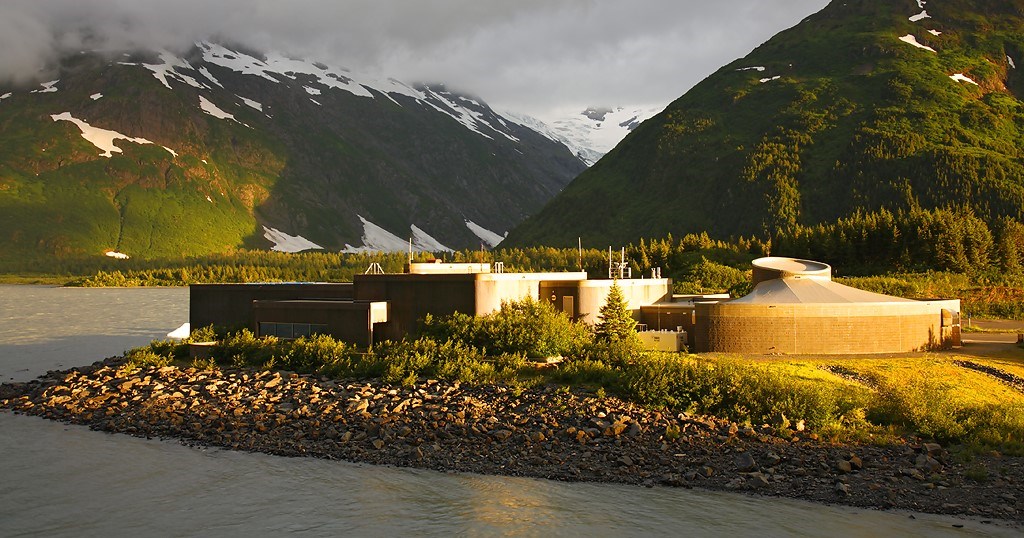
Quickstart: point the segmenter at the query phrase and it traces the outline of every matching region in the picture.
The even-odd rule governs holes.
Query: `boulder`
[[[745,452],[735,455],[734,462],[738,471],[743,472],[749,472],[756,471],[758,468],[757,464],[752,456],[747,452]]]

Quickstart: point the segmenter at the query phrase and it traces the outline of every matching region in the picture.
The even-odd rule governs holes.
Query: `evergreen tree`
[[[599,309],[598,322],[595,327],[595,335],[598,340],[610,342],[625,341],[635,337],[635,329],[636,323],[632,316],[621,290],[616,281],[611,287],[605,304]]]

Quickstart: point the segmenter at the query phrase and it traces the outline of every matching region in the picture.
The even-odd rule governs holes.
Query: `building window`
[[[305,336],[307,337],[316,334],[328,334],[328,326],[324,324],[296,323],[266,322],[260,322],[258,328],[259,336],[275,336],[282,339],[294,339]]]

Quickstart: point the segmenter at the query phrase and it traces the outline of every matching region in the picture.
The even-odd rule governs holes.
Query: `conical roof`
[[[831,266],[818,262],[789,258],[772,257],[754,260],[755,286],[751,293],[741,298],[731,301],[730,304],[832,304],[914,302],[910,299],[895,297],[862,290],[831,281]]]
[[[731,301],[730,304],[791,304],[795,303],[812,304],[861,303],[904,302],[914,302],[913,300],[865,291],[847,286],[828,280],[823,280],[816,278],[790,277],[764,281],[757,285],[751,293],[741,298]]]

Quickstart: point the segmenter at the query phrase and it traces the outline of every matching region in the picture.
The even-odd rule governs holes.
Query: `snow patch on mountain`
[[[199,99],[199,105],[203,112],[219,119],[228,119],[241,124],[233,115],[224,111],[200,94]]]
[[[204,66],[201,66],[198,70],[201,74],[217,86],[223,89],[224,87],[214,75]]]
[[[271,250],[282,252],[292,253],[316,249],[322,249],[324,248],[298,235],[294,236],[290,235],[275,228],[269,228],[263,225],[264,237],[275,244]]]
[[[1008,55],[1006,56],[1008,63],[1011,68],[1016,69],[1016,66],[1014,60]],[[1,97],[0,97],[1,100],[3,98]]]
[[[152,144],[152,142],[143,138],[133,138],[115,131],[103,129],[91,126],[86,122],[73,117],[70,112],[65,112],[60,114],[51,115],[52,121],[67,121],[75,124],[81,131],[82,137],[91,143],[99,149],[104,151],[99,156],[110,158],[114,152],[122,153],[122,150],[114,144],[114,140],[120,139],[139,144]]]
[[[170,153],[174,158],[178,157],[178,153],[174,150],[166,146],[162,146],[163,148],[164,149]]]
[[[927,31],[929,32],[929,33],[935,36],[938,36],[942,34],[942,32],[937,30],[932,29]]]
[[[926,10],[925,10],[920,13],[909,17],[910,22],[917,22],[926,18],[930,18],[930,16],[927,12]]]
[[[368,220],[360,215],[357,215],[363,226],[363,233],[361,238],[362,246],[357,247],[346,243],[343,253],[389,252],[398,252],[407,251],[410,247],[409,241],[401,238]],[[452,252],[450,248],[444,245],[415,225],[411,225],[411,249],[416,252]]]
[[[483,227],[470,220],[465,220],[465,223],[468,229],[482,241],[491,248],[496,247],[505,237]]]
[[[761,84],[773,81],[778,80],[782,77],[779,75],[777,75],[772,77],[766,78],[762,78],[758,80]]]
[[[912,34],[908,34],[899,38],[900,41],[907,43],[915,47],[919,48],[935,53],[938,51],[917,41],[916,37]]]
[[[278,83],[289,80],[299,82],[309,95],[322,95],[324,90],[335,89],[348,92],[358,97],[373,98],[382,96],[400,105],[394,96],[406,96],[448,115],[470,130],[488,138],[496,132],[513,141],[518,141],[512,134],[506,131],[499,116],[494,122],[488,120],[490,116],[496,116],[486,106],[472,99],[452,94],[446,90],[427,87],[416,88],[391,78],[381,78],[355,74],[344,68],[334,68],[321,63],[295,59],[278,54],[269,54],[264,58],[259,58],[212,43],[199,42],[195,44],[202,53],[205,62],[243,74],[256,76]],[[319,105],[321,102],[310,100]]]
[[[514,142],[519,142],[518,138],[498,127],[508,128],[500,115],[496,114],[485,105],[468,97],[454,94],[443,88],[424,87],[422,91],[424,102],[441,112],[450,116],[470,130],[487,138],[494,139],[482,129],[485,127],[504,136]],[[487,115],[493,116],[499,126],[492,125],[487,119]]]
[[[246,105],[259,111],[263,112],[263,105],[260,103],[251,99],[246,98],[236,94],[236,98],[237,97]]]
[[[103,95],[102,93],[97,93],[90,95],[90,99],[95,101],[100,99],[104,96]]]
[[[962,73],[957,73],[950,76],[952,80],[956,81],[969,83],[977,86],[979,84],[972,79],[968,77]]]
[[[413,246],[415,250],[420,250],[430,252],[453,252],[452,249],[444,245],[428,234],[424,231],[413,224],[411,227]]]
[[[58,91],[56,85],[60,80],[52,80],[54,81],[42,82],[41,85],[41,89],[31,91],[30,93],[53,93]]]
[[[562,143],[588,166],[592,165],[615,146],[642,122],[660,112],[665,107],[627,107],[605,108],[592,107],[582,111],[557,111],[548,115],[544,119],[510,112],[502,112],[503,116],[523,126],[531,129],[555,141]]]
[[[13,94],[10,92],[8,92],[0,96],[0,100],[3,100],[8,98],[12,96]]]
[[[362,246],[357,248],[347,243],[342,252],[350,253],[384,251],[385,252],[392,252],[403,251],[408,248],[408,243],[404,240],[391,233],[361,216],[357,215],[363,226],[363,233],[361,238]]]
[[[174,79],[193,87],[201,89],[209,89],[209,87],[199,82],[193,77],[178,71],[179,69],[196,71],[189,62],[181,58],[166,50],[162,50],[157,53],[161,63],[154,64],[140,63],[121,62],[121,65],[136,66],[144,67],[152,72],[153,76],[169,89],[172,89],[168,79]]]

